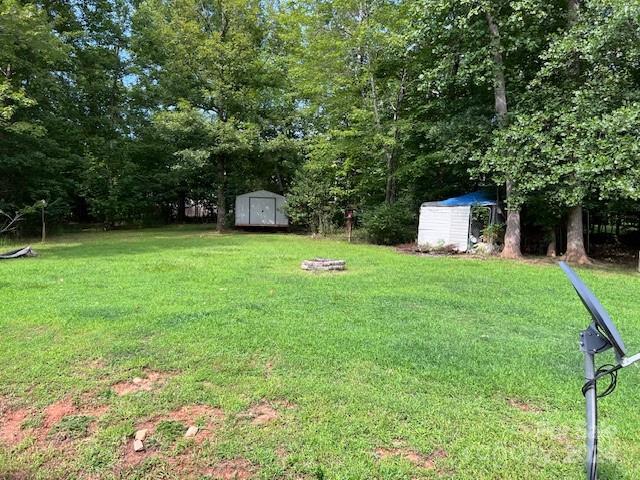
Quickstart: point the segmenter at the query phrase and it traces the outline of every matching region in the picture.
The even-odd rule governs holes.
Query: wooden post
[[[44,243],[46,239],[46,232],[45,217],[45,213],[46,201],[42,199],[41,204],[41,220],[42,224],[41,235],[41,242]]]
[[[350,244],[352,237],[353,215],[353,210],[347,210],[346,217],[346,226],[348,241]]]

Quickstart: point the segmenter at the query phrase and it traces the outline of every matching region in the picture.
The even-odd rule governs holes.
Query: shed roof
[[[237,196],[238,197],[275,197],[284,198],[283,196],[276,193],[264,190],[257,190],[259,191],[255,191],[242,194]]]
[[[480,190],[468,193],[460,196],[454,197],[439,201],[422,203],[424,204],[422,205],[452,207],[457,206],[492,206],[497,204],[497,202],[494,195],[485,190]]]

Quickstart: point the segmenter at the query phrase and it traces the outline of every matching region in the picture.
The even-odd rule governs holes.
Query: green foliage
[[[84,415],[69,415],[62,418],[50,431],[50,435],[61,440],[82,438],[87,436],[90,424],[94,419],[93,417]]]
[[[505,224],[497,223],[493,223],[495,224],[490,224],[484,227],[481,232],[482,240],[483,242],[491,244],[495,244],[499,243],[504,233]]]
[[[37,122],[30,121],[29,117],[19,114],[27,111],[38,103],[33,92],[27,89],[27,79],[36,79],[40,74],[47,76],[47,69],[55,68],[64,53],[63,45],[53,33],[44,13],[34,5],[24,5],[14,0],[4,0],[0,6],[0,132],[43,137],[46,130]]]
[[[368,211],[403,198],[434,200],[473,189],[479,184],[514,184],[507,198],[510,208],[521,208],[528,226],[558,222],[568,208],[581,204],[634,210],[640,200],[639,149],[640,82],[638,78],[640,5],[637,0],[590,0],[570,14],[567,1],[378,0],[364,3],[354,0],[263,2],[256,0],[89,0],[78,3],[5,0],[0,7],[0,210],[15,212],[44,198],[49,223],[100,221],[106,226],[183,220],[179,208],[186,200],[202,201],[214,209],[232,205],[234,195],[262,188],[289,195],[292,222],[324,234],[343,225],[345,208]],[[496,113],[495,86],[503,73],[508,114]],[[25,216],[24,231],[37,227],[36,214]],[[500,35],[491,34],[490,16]]]
[[[35,414],[37,415],[32,415],[28,417],[21,423],[20,428],[23,429],[32,429],[39,428],[43,425],[44,419],[44,415],[40,414]]]
[[[324,234],[331,233],[338,225],[344,221],[344,213],[346,206],[346,192],[334,179],[336,178],[332,166],[328,165],[319,166],[312,163],[307,163],[296,178],[287,198],[286,212],[293,224],[307,228],[316,233]]]
[[[555,38],[541,55],[544,64],[531,81],[522,109],[509,127],[494,136],[493,144],[481,161],[482,171],[499,182],[508,177],[518,179],[513,201],[520,206],[536,194],[544,194],[549,204],[564,207],[571,207],[589,200],[638,199],[638,152],[640,148],[637,132],[640,95],[640,84],[634,69],[640,54],[637,39],[640,4],[615,0],[598,0],[584,4],[576,21]]]
[[[257,176],[264,189],[270,176],[276,177],[282,191],[285,175],[292,175],[290,164],[296,164],[295,147],[292,143],[290,121],[280,116],[290,114],[291,102],[284,93],[283,64],[269,59],[274,54],[281,54],[276,26],[266,21],[264,5],[252,0],[227,0],[220,2],[146,0],[139,5],[133,23],[133,48],[136,53],[136,68],[139,73],[138,91],[153,101],[152,123],[174,155],[170,165],[171,174],[183,196],[207,189],[217,192],[215,203],[221,212],[229,200],[228,188],[240,194]],[[261,158],[270,168],[258,168]]]
[[[154,436],[162,445],[169,445],[177,439],[184,435],[187,429],[181,422],[172,420],[161,420],[155,428]]]
[[[415,240],[416,234],[416,215],[413,209],[404,202],[398,202],[391,205],[385,203],[364,213],[362,217],[362,225],[366,230],[369,237],[374,243],[388,245],[398,244]]]

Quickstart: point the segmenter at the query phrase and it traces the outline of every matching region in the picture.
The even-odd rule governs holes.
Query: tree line
[[[235,195],[257,188],[288,194],[290,219],[310,229],[326,231],[343,223],[345,210],[361,211],[361,222],[382,243],[411,240],[419,203],[483,187],[494,188],[507,204],[503,257],[520,257],[523,227],[529,224],[553,245],[557,232],[566,231],[566,255],[571,261],[588,262],[583,240],[583,209],[637,212],[640,193],[640,3],[636,0],[489,1],[407,0],[0,0],[0,211],[29,213],[43,199],[52,222],[154,223],[182,219],[186,200],[197,200],[215,209],[218,228],[223,229]]]

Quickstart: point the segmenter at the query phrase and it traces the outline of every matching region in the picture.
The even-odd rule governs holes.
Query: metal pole
[[[592,387],[587,390],[585,394],[586,406],[586,420],[587,432],[586,445],[587,449],[586,466],[587,480],[597,480],[597,394],[596,385],[594,382]],[[584,356],[585,360],[585,380],[588,382],[595,379],[595,354],[590,352],[586,351]]]
[[[46,235],[45,216],[45,204],[43,199],[41,214],[42,229],[41,230],[41,242],[44,243],[46,239]]]

